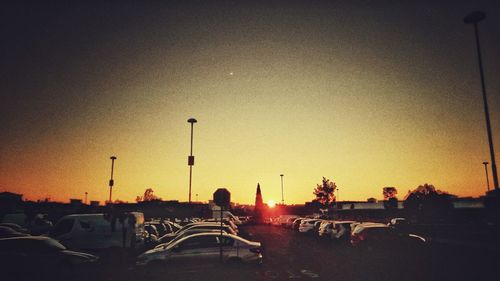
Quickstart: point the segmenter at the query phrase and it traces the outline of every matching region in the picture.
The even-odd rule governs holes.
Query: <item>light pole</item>
[[[478,32],[478,23],[483,20],[486,16],[484,12],[477,11],[471,13],[464,18],[464,22],[467,24],[473,24],[474,26],[476,46],[477,48],[479,68],[483,100],[484,104],[484,108],[489,145],[491,161],[492,174],[495,188],[496,192],[499,192],[499,185],[496,166],[492,135],[488,105],[485,85],[483,68],[482,64],[482,60],[480,48],[480,44]]]
[[[88,192],[85,192],[85,199],[84,204],[87,204],[87,198]]]
[[[112,188],[114,184],[113,176],[114,168],[114,161],[118,158],[115,156],[111,156],[110,159],[112,160],[111,171],[111,177],[109,183],[110,190],[109,197],[109,202],[111,205],[112,201]]]
[[[281,188],[282,198],[281,202],[283,206],[284,204],[284,195],[283,184],[283,180],[284,174],[280,174],[281,180]]]
[[[191,203],[191,195],[192,175],[192,168],[194,164],[194,156],[192,155],[193,153],[193,131],[194,123],[197,123],[197,120],[195,118],[191,118],[186,121],[191,124],[191,141],[190,154],[188,157],[188,164],[190,169],[189,178],[189,203]]]
[[[487,184],[487,190],[490,191],[489,184],[489,180],[487,166],[489,163],[486,161],[485,161],[482,163],[485,167],[486,180]]]

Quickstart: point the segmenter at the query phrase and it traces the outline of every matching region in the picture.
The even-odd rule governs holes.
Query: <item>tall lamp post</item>
[[[186,121],[191,124],[191,139],[190,154],[188,157],[188,164],[190,169],[189,176],[189,203],[191,203],[191,196],[192,176],[192,168],[194,164],[193,147],[193,131],[194,123],[197,123],[197,120],[195,118],[191,118]]]
[[[118,158],[115,156],[111,156],[110,159],[112,160],[111,171],[111,177],[109,183],[110,190],[109,197],[109,202],[111,205],[112,201],[112,188],[114,185],[113,175],[114,169],[114,161]]]
[[[486,161],[485,161],[482,163],[485,167],[486,180],[487,184],[487,190],[490,191],[489,183],[489,179],[488,174],[487,165],[490,164]]]
[[[85,192],[85,199],[84,204],[87,204],[87,198],[88,192]]]
[[[281,202],[283,206],[284,204],[284,193],[283,184],[283,180],[284,174],[280,174],[281,180],[281,192],[282,198]]]
[[[486,18],[485,12],[477,11],[471,13],[464,18],[464,22],[467,24],[473,24],[475,33],[475,38],[477,50],[480,75],[481,84],[485,115],[489,146],[491,161],[492,174],[494,183],[495,191],[499,193],[499,185],[496,166],[492,135],[488,105],[485,85],[483,68],[482,61],[478,31],[478,23]]]

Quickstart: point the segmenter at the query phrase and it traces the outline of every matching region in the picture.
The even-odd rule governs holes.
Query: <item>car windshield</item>
[[[66,247],[62,245],[62,244],[57,241],[53,239],[44,239],[44,244],[52,248],[59,250],[66,250]]]

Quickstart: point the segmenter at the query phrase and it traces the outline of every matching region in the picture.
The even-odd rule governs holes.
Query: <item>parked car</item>
[[[220,221],[201,221],[199,222],[195,222],[184,225],[183,227],[178,230],[179,231],[181,231],[196,225],[205,225],[203,224],[219,225],[220,227]],[[238,227],[233,224],[229,224],[223,221],[223,226],[227,226],[231,228],[233,233],[238,233]]]
[[[151,221],[145,222],[145,228],[147,224],[148,225],[151,225],[155,227],[158,235],[156,236],[160,237],[168,233],[170,233],[172,232],[169,226],[167,226],[164,222],[156,220]],[[146,230],[147,232],[147,229]]]
[[[296,215],[280,215],[277,219],[276,224],[280,226],[286,226],[288,220],[294,218],[292,219],[299,217]]]
[[[37,276],[41,273],[57,273],[65,270],[69,270],[76,266],[92,263],[98,260],[98,257],[87,253],[71,251],[55,240],[51,238],[42,236],[27,236],[21,237],[0,239],[0,263],[3,269],[1,273],[10,272],[15,273],[19,278],[18,274],[32,274]]]
[[[183,228],[175,233],[167,234],[158,239],[158,243],[160,244],[168,242],[174,239],[175,239],[175,237],[188,230],[200,229],[207,230],[221,230],[221,228],[220,224],[201,223],[203,224],[195,224],[188,227],[187,228]],[[237,235],[237,233],[230,227],[226,225],[222,225],[222,230],[226,232],[233,235]]]
[[[335,240],[340,241],[340,240],[348,242],[350,241],[351,231],[351,225],[357,222],[354,221],[336,221],[332,223],[331,228],[332,230],[330,234],[330,237]]]
[[[223,234],[221,240],[220,233],[201,233],[188,236],[173,243],[149,250],[138,256],[136,264],[140,266],[156,264],[158,267],[158,263],[164,265],[173,264],[194,263],[192,262],[202,263],[219,262],[220,247],[222,243],[223,249],[223,261],[228,262],[255,262],[260,263],[262,259],[261,243],[257,242],[253,242],[231,234]]]
[[[75,249],[103,249],[115,247],[124,248],[139,248],[143,246],[147,235],[144,229],[144,217],[143,213],[136,212],[126,213],[122,219],[106,217],[106,214],[77,214],[65,216],[59,220],[59,221],[49,235],[56,239],[68,248]]]
[[[158,237],[160,236],[158,231],[155,225],[150,223],[145,223],[144,226],[145,231],[147,231],[150,235],[154,235],[154,236]]]
[[[293,223],[296,218],[297,217],[290,217],[292,218],[288,218],[283,226],[286,228],[292,228]]]
[[[174,222],[170,221],[163,221],[163,222],[167,228],[167,234],[175,232],[182,228],[183,227]]]
[[[319,229],[319,228],[321,225],[325,220],[321,219],[319,220],[314,223],[313,230],[314,233],[318,233]]]
[[[318,230],[318,236],[322,238],[331,237],[331,234],[333,230],[332,225],[333,225],[333,221],[331,221],[325,220],[320,226]]]
[[[3,226],[8,227],[18,232],[22,233],[29,234],[29,233],[28,229],[24,228],[17,224],[13,223],[0,223],[0,226]]]
[[[210,229],[196,228],[194,229],[189,229],[184,231],[180,233],[171,240],[169,242],[161,243],[163,244],[159,244],[154,248],[161,247],[168,244],[173,243],[187,236],[188,236],[199,233],[216,233],[220,234],[222,230],[218,229]],[[227,234],[227,232],[223,230],[222,231],[223,234]]]
[[[52,222],[48,219],[48,215],[46,214],[36,214],[30,222],[28,226],[32,235],[45,235],[49,233],[53,227],[53,226]]]
[[[291,229],[296,230],[298,230],[299,227],[301,222],[302,222],[302,220],[306,219],[304,218],[297,218],[293,221]]]
[[[26,214],[22,213],[10,213],[4,215],[1,222],[4,223],[13,223],[18,225],[22,227],[26,227],[28,223],[28,217]]]
[[[3,238],[19,237],[26,236],[30,236],[27,234],[16,231],[13,229],[6,226],[0,226],[0,239]]]
[[[302,220],[299,226],[299,232],[304,233],[311,233],[315,231],[314,227],[316,222],[320,221],[320,219],[305,219],[303,220]]]
[[[424,245],[427,241],[422,237],[417,235],[401,233],[393,228],[381,223],[364,223],[356,226],[352,232],[350,241],[352,246],[371,249],[375,248],[382,249],[397,249],[413,247],[418,247]]]
[[[221,221],[223,221],[223,224],[225,224],[231,227],[236,232],[238,232],[238,227],[236,223],[232,220],[227,218],[225,218]],[[207,222],[212,223],[216,223],[220,224],[220,219],[207,219],[205,220],[197,223],[202,223]]]
[[[392,218],[388,224],[388,226],[389,226],[401,232],[409,232],[410,230],[410,226],[409,221],[404,218]]]
[[[280,222],[279,217],[275,217],[271,219],[271,225],[274,226],[281,226]]]

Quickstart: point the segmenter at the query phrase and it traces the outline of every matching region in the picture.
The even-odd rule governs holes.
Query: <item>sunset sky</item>
[[[490,162],[473,29],[462,18],[473,10],[484,10],[488,16],[479,26],[495,149],[500,150],[500,1],[344,1],[153,1],[147,4],[131,1],[78,1],[54,3],[6,4],[2,6],[0,84],[0,190],[19,193],[32,200],[47,198],[67,202],[69,198],[83,198],[86,191],[90,200],[107,200],[112,155],[116,155],[113,198],[131,202],[149,186],[164,200],[188,201],[190,126],[186,119],[193,117],[198,120],[194,128],[193,200],[208,201],[217,187],[229,188],[234,202],[254,203],[257,182],[261,187],[264,200],[281,201],[280,174],[284,174],[285,203],[303,203],[313,199],[312,191],[324,175],[340,187],[340,200],[365,200],[370,197],[381,199],[383,186],[397,186],[400,198],[420,184],[432,183],[439,189],[461,196],[480,196],[487,190],[483,161]]]

